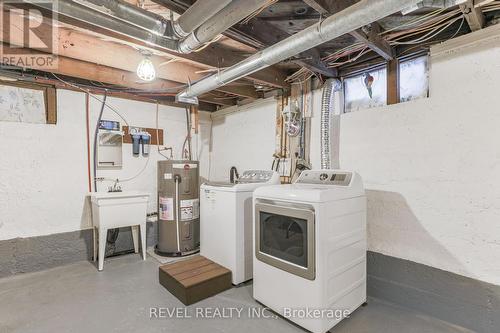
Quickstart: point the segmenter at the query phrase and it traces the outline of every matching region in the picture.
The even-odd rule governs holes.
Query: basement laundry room
[[[0,333],[118,332],[373,333],[499,333],[500,325],[500,0],[5,0],[0,2],[0,152]]]

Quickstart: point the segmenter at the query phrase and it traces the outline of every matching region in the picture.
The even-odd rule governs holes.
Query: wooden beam
[[[50,72],[61,75],[93,81],[140,90],[149,91],[167,91],[179,86],[176,82],[159,79],[154,80],[153,82],[147,83],[139,80],[135,73],[93,63],[77,60],[62,56],[52,55],[53,61],[58,64],[55,68],[51,68]],[[2,50],[10,55],[40,55],[40,52],[35,50],[17,47],[13,48],[6,44],[2,44]],[[235,102],[208,97],[201,97],[200,100],[220,105],[233,105],[237,103]],[[49,70],[44,66],[38,65],[36,61],[29,63],[22,67],[46,72]],[[176,92],[174,92],[167,95],[174,97]],[[156,95],[151,92],[151,96]]]
[[[395,59],[388,62],[387,67],[387,104],[389,105],[396,104],[400,102],[399,89],[399,60]]]
[[[176,57],[185,59],[195,65],[210,68],[215,68],[231,66],[245,59],[245,56],[230,51],[218,45],[213,44],[208,48],[201,52],[195,52],[188,54],[180,54],[163,44],[159,42],[159,36],[153,36],[140,38],[115,29],[115,30],[106,28],[97,24],[92,23],[91,19],[84,20],[73,16],[65,15],[59,13],[57,17],[58,21],[67,24],[124,42],[138,46],[146,50],[156,50]],[[246,77],[249,79],[267,85],[275,87],[287,87],[288,85],[285,81],[287,73],[277,67],[271,66],[251,74]],[[25,8],[31,8],[32,5],[26,3]],[[43,12],[43,8],[37,7],[35,2],[35,7]]]
[[[165,97],[156,95],[154,99],[122,91],[109,91],[108,89],[107,94],[108,96],[150,103],[157,102],[161,105],[166,105],[176,107],[190,106],[175,102],[175,97],[171,96]],[[55,88],[76,91],[82,91],[72,86],[64,83],[54,78],[53,79],[41,77],[36,77],[32,78],[25,76],[19,78],[19,81],[26,82],[34,82],[54,86]],[[212,112],[217,110],[219,106],[214,104],[200,101],[198,106],[200,110]],[[106,89],[96,87],[94,88],[87,88],[86,91],[95,95],[103,95]]]
[[[349,33],[359,41],[362,42],[375,52],[387,60],[392,60],[394,57],[394,51],[387,41],[378,35],[382,29],[380,25],[376,22],[372,22],[370,27],[366,27],[369,32],[365,32],[362,28]],[[334,14],[358,2],[357,0],[346,0],[342,1],[334,0],[302,0],[322,15],[327,16]]]
[[[212,63],[213,67],[226,67],[231,66],[245,59],[240,55],[236,54],[234,50],[224,49],[219,47],[215,47],[212,43],[210,47],[204,50],[210,50],[211,56],[211,61],[216,60],[217,64]],[[265,40],[261,41],[258,36],[253,35],[249,36],[239,31],[242,26],[241,24],[237,29],[234,25],[222,34],[241,43],[258,49],[273,44]],[[153,0],[153,2],[157,3],[179,14],[183,13],[195,2],[190,0]],[[285,87],[289,85],[285,83],[286,76],[280,76],[285,73],[276,72],[275,67],[271,66],[256,73],[257,75],[263,71],[270,72],[271,76],[274,74],[277,79],[275,82],[267,82],[255,77],[251,78],[265,84],[270,84],[276,87]],[[185,55],[180,55],[185,58],[192,60],[196,57],[196,53],[193,53]],[[270,29],[270,32],[284,33],[273,26],[267,26],[266,29]],[[322,70],[326,73],[328,73],[328,69],[325,66]],[[246,24],[251,24],[251,21]],[[237,61],[233,60],[240,59]]]
[[[292,35],[265,21],[255,18],[244,24],[239,24],[232,27],[223,33],[226,36],[243,44],[257,49],[261,49],[276,43],[291,36]],[[293,60],[293,62],[312,71],[328,77],[337,77],[337,70],[330,68],[322,61],[318,50],[312,49],[302,53],[298,56],[301,60]],[[152,0],[155,2],[177,13],[182,14],[193,2],[189,0]]]
[[[257,18],[254,18],[247,23],[238,25],[233,28],[241,34],[252,36],[265,47],[275,44],[291,36],[289,33],[282,30],[269,23]],[[312,71],[328,77],[337,77],[337,70],[330,68],[321,60],[320,52],[316,49],[310,49],[298,55],[301,60],[293,60],[293,62]]]
[[[394,59],[394,51],[387,41],[380,37],[381,27],[377,22],[373,22],[370,26],[368,34],[361,28],[349,33],[354,37],[368,46],[372,50],[387,60],[391,60]]]
[[[483,28],[485,24],[485,18],[480,7],[474,7],[474,0],[468,0],[468,1],[458,6],[464,15],[471,30],[471,31],[475,31],[479,30]]]
[[[314,9],[319,13],[324,16],[329,16],[342,10],[354,4],[360,0],[303,0],[304,4],[305,3]]]
[[[316,11],[322,15],[326,16],[330,15],[330,10],[329,12],[331,5],[325,0],[304,0],[302,1],[311,7]]]
[[[103,65],[135,73],[137,65],[143,58],[142,54],[130,46],[109,41],[87,34],[61,27],[56,30],[56,44],[54,47],[54,53],[66,57]],[[206,75],[198,72],[204,69],[182,61],[170,62],[172,58],[157,56],[151,56],[157,72],[157,77],[163,79],[176,82],[180,90],[183,84],[203,78]],[[242,82],[237,85],[235,84],[222,87],[219,90],[223,92],[247,98],[257,99],[261,96],[252,85],[244,85]],[[46,44],[52,41],[54,31],[50,25],[42,24],[37,29],[37,37]],[[10,45],[23,46],[24,38],[22,30],[15,30],[10,32],[9,41]],[[18,26],[22,26],[22,17],[11,15],[11,21]],[[2,41],[3,29],[0,25],[0,41]]]

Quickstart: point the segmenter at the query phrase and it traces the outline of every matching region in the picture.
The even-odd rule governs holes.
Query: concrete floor
[[[0,332],[5,333],[10,332],[35,333],[48,332],[170,332],[174,333],[207,332],[304,332],[302,329],[281,318],[255,319],[244,315],[239,319],[184,319],[150,318],[150,308],[164,308],[185,307],[158,283],[158,262],[149,257],[147,261],[142,261],[138,255],[127,255],[106,260],[103,272],[98,272],[92,263],[82,262],[41,272],[26,274],[0,279]],[[332,330],[333,333],[395,332],[416,333],[453,333],[466,331],[435,319],[420,315],[404,309],[375,300],[370,300],[368,306],[358,309],[350,318],[343,321]],[[216,308],[242,307],[247,308],[262,307],[252,299],[252,286],[249,284],[238,288],[234,288],[209,299],[188,307],[189,315],[195,315],[195,308],[205,307]]]

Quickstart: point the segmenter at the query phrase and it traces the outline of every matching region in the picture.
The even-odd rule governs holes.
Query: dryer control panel
[[[333,170],[309,170],[301,173],[299,177],[295,183],[300,184],[317,184],[328,185],[345,186],[349,186],[352,178],[352,173],[348,172],[339,171]]]
[[[277,173],[275,171],[263,170],[248,170],[243,172],[243,174],[239,177],[237,182],[240,183],[265,183],[270,181],[274,178],[275,178]]]

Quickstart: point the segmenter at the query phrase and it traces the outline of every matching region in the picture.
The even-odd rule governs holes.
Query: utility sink
[[[94,261],[96,260],[97,254],[97,240],[99,244],[99,270],[103,269],[107,232],[108,229],[112,229],[124,227],[132,227],[132,233],[135,252],[138,253],[139,249],[139,238],[138,232],[140,228],[141,243],[143,259],[145,259],[146,243],[146,229],[147,209],[149,197],[149,193],[137,191],[125,191],[121,192],[98,192],[90,193],[92,208],[92,218],[94,237]]]
[[[147,207],[149,197],[149,193],[137,191],[125,191],[121,192],[97,192],[91,193],[93,227],[103,226],[107,228],[116,228],[134,225],[138,225],[146,221]]]

